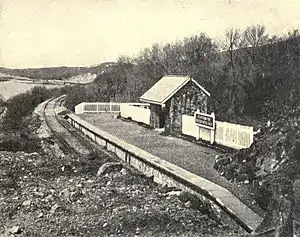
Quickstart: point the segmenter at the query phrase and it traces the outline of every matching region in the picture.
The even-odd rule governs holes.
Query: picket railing
[[[194,137],[197,139],[199,138],[206,141],[212,141],[217,144],[236,149],[249,148],[253,142],[253,127],[230,123],[225,122],[215,121],[215,126],[214,130],[209,129],[198,126],[195,121],[195,117],[187,115],[182,115],[182,133],[186,135]]]
[[[105,103],[95,102],[83,102],[75,106],[75,114],[93,113],[112,112],[120,112],[120,104],[122,103],[109,102]]]
[[[245,126],[237,124],[232,124],[232,123],[216,121],[215,140],[216,143],[225,146],[230,147],[236,149],[249,148],[253,142],[253,127],[251,126]]]
[[[105,113],[103,112],[114,113],[121,112],[121,105],[131,105],[145,107],[145,106],[149,106],[148,104],[140,103],[125,103],[107,102],[83,102],[75,106],[75,114],[95,113]]]

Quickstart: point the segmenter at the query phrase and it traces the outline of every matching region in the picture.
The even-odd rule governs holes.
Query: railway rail
[[[87,156],[91,155],[94,150],[91,145],[84,139],[67,123],[61,120],[55,110],[57,107],[62,105],[64,101],[66,96],[64,95],[57,98],[52,98],[45,102],[43,110],[43,114],[46,124],[57,140],[63,152],[67,154],[73,154],[77,156]]]

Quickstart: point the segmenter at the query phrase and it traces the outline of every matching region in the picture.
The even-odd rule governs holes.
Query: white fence
[[[121,112],[121,105],[131,105],[145,107],[149,107],[149,104],[141,103],[125,103],[107,102],[83,102],[75,106],[75,114],[93,113],[97,113],[110,112],[110,113]]]
[[[234,148],[235,149],[249,148],[253,142],[253,127],[223,122],[216,121],[215,140],[215,142],[221,145]]]
[[[194,116],[182,115],[182,133],[196,138],[197,139],[201,139],[207,141],[211,141],[224,146],[236,149],[249,148],[253,142],[253,127],[248,126],[244,126],[225,122],[216,121],[215,130],[212,130],[200,127],[196,125]]]
[[[120,112],[120,104],[122,103],[106,102],[108,103],[90,102],[83,102],[75,106],[75,114],[93,113],[112,112]]]
[[[146,124],[150,125],[150,111],[149,106],[151,105],[144,103],[119,103],[109,102],[105,103],[95,102],[83,102],[75,106],[75,114],[101,113],[107,112],[110,113],[120,113],[122,117],[127,118],[131,118],[132,120]]]
[[[150,113],[149,104],[135,103],[137,104],[124,104],[126,103],[122,104],[121,105],[120,107],[121,117],[128,118],[130,118],[135,121],[150,125]]]

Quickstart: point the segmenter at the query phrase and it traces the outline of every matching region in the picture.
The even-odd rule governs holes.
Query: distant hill
[[[92,83],[95,79],[97,76],[97,74],[94,74],[88,73],[86,74],[82,74],[70,77],[68,79],[64,80],[65,83],[78,84],[85,84]],[[99,73],[101,74],[104,70],[103,70]]]
[[[56,79],[61,80],[65,79],[82,74],[86,74],[90,73],[93,74],[97,74],[97,75],[105,71],[110,70],[108,69],[116,64],[115,62],[106,62],[98,65],[96,65],[89,67],[68,67],[64,66],[58,67],[36,68],[14,69],[0,67],[0,73],[4,73],[4,74],[16,76],[27,77],[33,79]]]

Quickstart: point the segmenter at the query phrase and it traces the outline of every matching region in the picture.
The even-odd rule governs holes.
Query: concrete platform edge
[[[146,175],[154,176],[155,182],[177,187],[191,192],[203,198],[211,201],[227,214],[248,232],[253,232],[263,219],[244,204],[236,197],[226,189],[212,182],[194,174],[182,168],[168,162],[141,149],[118,138],[98,128],[86,121],[73,114],[69,114],[65,117],[70,124],[91,138],[100,145],[115,153],[118,157],[131,165]],[[234,198],[240,205],[244,205],[244,209],[246,209],[248,213],[248,219],[251,215],[253,220],[250,222],[240,215],[242,214],[232,211],[230,207],[226,206],[222,200],[222,197],[225,198]],[[203,186],[208,186],[208,185],[225,194],[220,197],[215,197],[211,191],[207,191]]]

